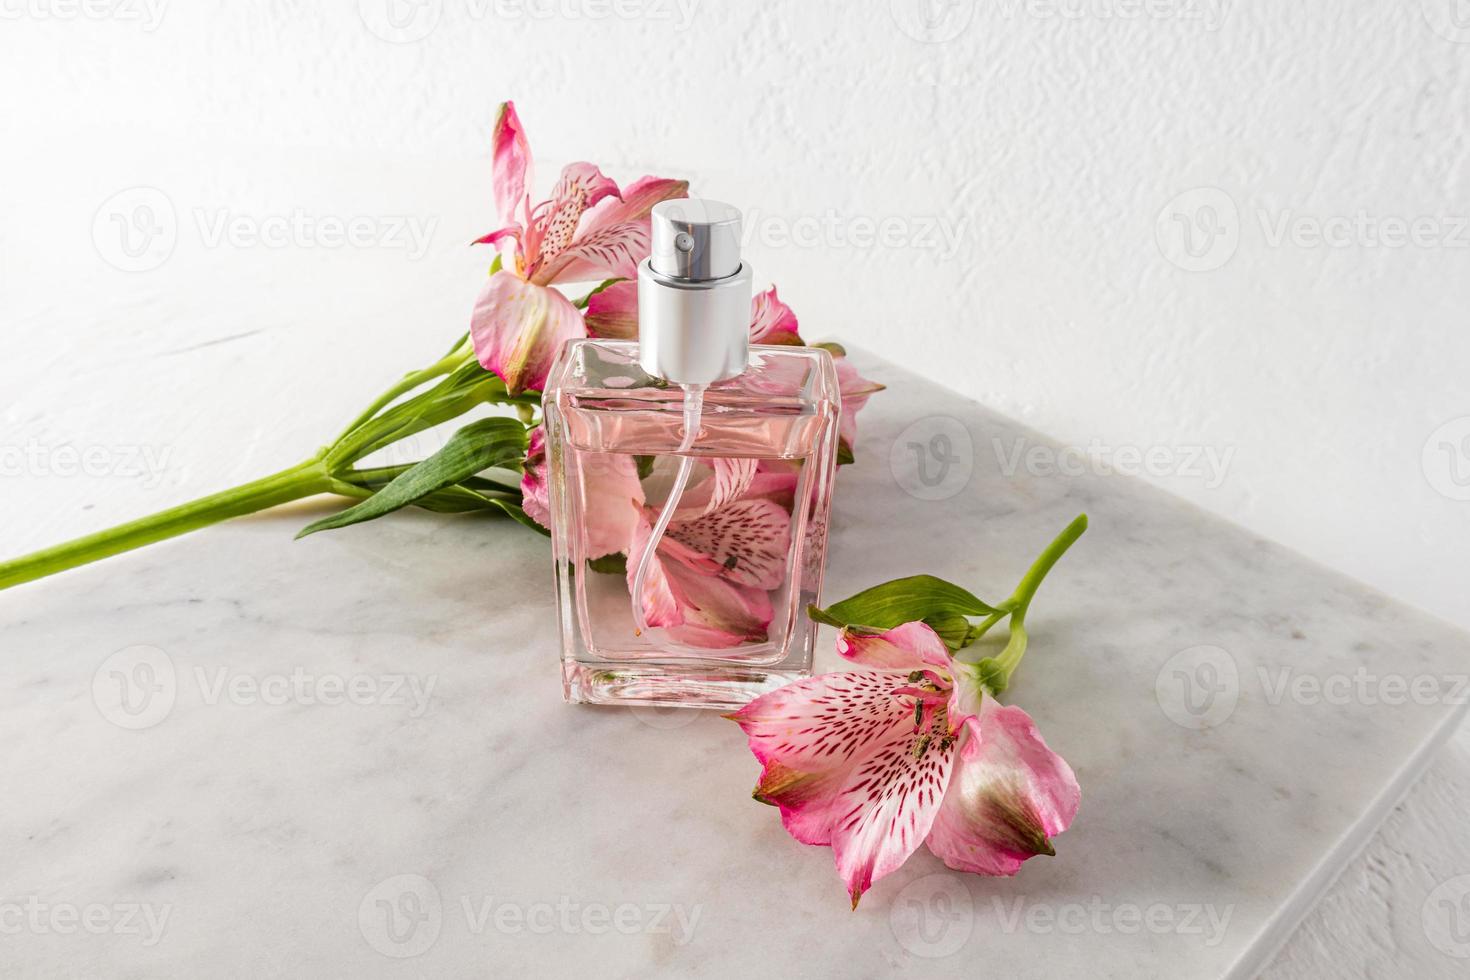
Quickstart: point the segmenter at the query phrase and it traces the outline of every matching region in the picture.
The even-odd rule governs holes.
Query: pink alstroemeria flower
[[[644,176],[623,190],[591,163],[576,162],[565,166],[548,199],[533,207],[530,202],[531,151],[512,102],[502,104],[494,129],[492,174],[494,195],[503,227],[476,241],[501,248],[510,261],[490,277],[476,302],[470,325],[475,354],[482,365],[502,378],[512,394],[544,386],[551,362],[563,340],[587,336],[581,312],[553,284],[635,276],[637,264],[650,249],[650,210],[660,201],[687,196],[687,182]]]
[[[765,640],[774,613],[769,594],[784,582],[785,557],[790,545],[790,513],[771,498],[795,483],[793,474],[761,474],[755,459],[710,459],[707,475],[689,488],[658,547],[640,600],[648,626],[665,628],[676,642],[708,648],[730,648],[744,642]],[[642,555],[658,509],[640,506],[628,555]],[[630,591],[633,587],[636,569],[630,560],[627,577]]]
[[[791,684],[756,699],[730,717],[741,725],[763,770],[754,798],[779,807],[787,832],[803,843],[831,847],[854,906],[872,883],[901,866],[922,842],[951,868],[988,875],[1013,876],[1030,856],[1055,853],[1049,839],[1068,828],[1080,803],[1080,789],[1069,765],[1046,746],[1029,716],[1021,708],[1001,705],[978,685],[969,669],[953,661],[940,637],[927,625],[916,621],[880,633],[843,629],[837,642],[840,655],[874,670],[829,673]]]

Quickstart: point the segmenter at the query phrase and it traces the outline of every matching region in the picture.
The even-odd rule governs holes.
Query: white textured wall
[[[1352,0],[1334,5],[1220,0],[1043,0],[735,3],[698,0],[382,0],[332,4],[158,0],[0,0],[0,338],[0,426],[6,457],[4,547],[15,552],[247,478],[305,455],[393,372],[432,358],[462,327],[486,257],[462,244],[492,226],[486,149],[495,102],[515,97],[543,169],[587,157],[621,180],[655,170],[751,210],[751,256],[797,310],[808,336],[847,338],[1110,459],[1150,459],[1155,482],[1406,600],[1470,627],[1470,173],[1470,13],[1450,0]],[[369,219],[373,243],[338,247],[306,231],[282,248],[249,240],[249,229],[295,215]],[[116,217],[166,231],[167,260],[120,253]],[[62,446],[94,451],[88,473],[68,473]],[[1377,935],[1318,917],[1321,934]],[[244,237],[213,239],[219,221],[243,221]],[[1313,955],[1308,932],[1283,970]],[[1371,888],[1366,916],[1389,916]],[[1429,950],[1426,969],[1460,965]]]
[[[694,177],[696,188],[753,210],[752,254],[815,332],[853,339],[1083,447],[1154,449],[1154,478],[1189,498],[1424,607],[1470,626],[1470,503],[1437,492],[1434,482],[1470,498],[1470,421],[1424,448],[1440,425],[1470,416],[1470,243],[1466,124],[1470,100],[1470,42],[1470,16],[1456,32],[1452,0],[1356,0],[1338,5],[1192,0],[1045,0],[739,3],[687,0],[378,0],[338,4],[86,0],[0,0],[0,81],[8,95],[0,127],[7,197],[22,217],[5,225],[7,299],[24,276],[68,282],[99,310],[162,285],[191,261],[230,262],[220,254],[184,255],[200,234],[186,212],[180,258],[152,274],[123,277],[99,263],[88,234],[92,212],[110,193],[142,182],[168,191],[177,207],[289,208],[439,215],[434,252],[470,267],[458,243],[491,223],[484,153],[495,101],[516,97],[538,155],[550,165],[585,155],[624,177],[649,169]],[[1336,245],[1276,234],[1283,219],[1356,222],[1360,213],[1375,221],[1424,219],[1416,244],[1387,248],[1379,226],[1347,227]],[[309,336],[255,344],[249,361],[318,351]],[[1190,458],[1207,449],[1227,464],[1222,481]],[[422,323],[436,344],[460,323]],[[1198,260],[1177,250],[1190,223]],[[470,287],[445,274],[461,309]],[[360,262],[396,269],[394,252]]]

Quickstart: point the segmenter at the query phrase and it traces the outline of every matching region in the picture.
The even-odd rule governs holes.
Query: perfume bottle
[[[768,690],[810,674],[815,630],[805,608],[819,600],[837,455],[840,396],[833,358],[822,348],[750,345],[751,269],[740,258],[740,211],[708,199],[660,202],[652,211],[651,254],[638,269],[639,340],[570,340],[559,353],[543,390],[564,695],[571,702],[733,708]]]

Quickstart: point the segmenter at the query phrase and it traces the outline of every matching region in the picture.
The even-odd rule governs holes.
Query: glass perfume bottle
[[[572,702],[731,708],[811,672],[815,625],[806,617],[806,605],[819,602],[837,452],[840,398],[833,358],[821,348],[749,345],[751,270],[740,258],[740,212],[714,201],[675,200],[653,208],[651,256],[638,267],[639,341],[579,339],[562,347],[543,393],[565,698]]]

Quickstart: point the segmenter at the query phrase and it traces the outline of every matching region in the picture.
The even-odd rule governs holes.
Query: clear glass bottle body
[[[686,390],[642,372],[635,341],[579,340],[564,345],[544,392],[553,543],[565,698],[573,702],[733,708],[768,690],[810,674],[815,629],[804,610],[819,601],[837,451],[840,399],[835,368],[827,351],[810,348],[753,346],[746,373],[704,389],[696,436],[686,439]],[[682,456],[693,457],[691,476],[649,568],[639,607],[649,628],[639,630],[631,593],[636,566],[667,499]]]

